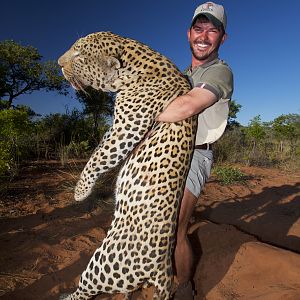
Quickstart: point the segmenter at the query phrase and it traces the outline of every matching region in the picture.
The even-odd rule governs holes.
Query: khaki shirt
[[[223,61],[218,58],[192,69],[190,68],[185,71],[185,74],[189,76],[192,86],[207,89],[214,93],[217,97],[218,101],[206,109],[198,115],[198,127],[196,137],[195,145],[199,145],[207,143],[212,143],[219,139],[224,132],[227,122],[229,110],[229,104],[233,91],[233,75],[229,66]]]

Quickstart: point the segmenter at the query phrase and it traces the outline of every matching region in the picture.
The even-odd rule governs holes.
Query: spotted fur
[[[113,124],[110,132],[96,149],[84,169],[75,190],[75,199],[81,201],[89,195],[97,179],[103,173],[125,161],[118,177],[116,189],[116,207],[110,230],[100,247],[96,250],[80,280],[78,290],[63,299],[89,299],[102,292],[111,293],[129,293],[144,285],[155,285],[155,299],[169,299],[173,275],[171,258],[174,245],[177,215],[192,152],[197,120],[192,118],[176,123],[167,123],[155,122],[156,117],[176,97],[187,92],[190,88],[188,81],[168,59],[142,43],[107,32],[98,32],[80,39],[59,59],[64,75],[76,89],[82,89],[87,85],[99,90],[117,92]]]

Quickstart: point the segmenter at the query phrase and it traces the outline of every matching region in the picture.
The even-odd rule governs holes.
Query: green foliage
[[[282,157],[287,152],[289,152],[291,157],[295,159],[299,158],[300,148],[299,143],[297,146],[300,136],[300,114],[288,114],[286,115],[282,115],[274,119],[270,124],[273,132],[274,132],[274,136],[278,143],[278,150],[281,154]]]
[[[34,91],[42,90],[51,91],[57,91],[62,94],[67,94],[67,88],[69,85],[60,73],[60,68],[54,61],[41,62],[42,57],[39,53],[37,49],[31,46],[23,46],[11,40],[8,40],[0,42],[0,98],[7,97],[7,108],[11,107],[14,100],[22,94],[30,94]]]
[[[21,135],[25,132],[30,129],[30,123],[27,112],[26,111],[18,110],[4,110],[0,111],[0,133],[5,139],[5,137],[9,137],[16,138]]]
[[[261,151],[260,147],[266,136],[266,126],[262,123],[260,115],[257,116],[256,116],[251,120],[250,121],[248,127],[245,127],[244,130],[246,137],[250,141],[251,147],[249,147],[249,150],[247,156],[247,164],[250,165],[250,161],[253,159],[259,158],[260,153],[261,155]]]
[[[88,129],[82,113],[77,110],[73,110],[72,112],[68,112],[64,114],[57,113],[48,115],[36,122],[36,126],[38,133],[50,139],[52,143],[57,143],[62,142],[65,144],[69,144],[73,140],[79,140],[83,139],[86,134]]]
[[[227,130],[219,140],[213,144],[214,159],[217,164],[222,163],[228,162],[239,163],[244,163],[244,151],[248,146],[246,137],[242,127],[234,127],[229,130]]]
[[[296,114],[288,114],[286,115],[282,115],[274,119],[274,120],[271,124],[273,131],[274,129],[275,136],[278,140],[282,140],[286,139],[292,142],[300,138],[300,115]]]
[[[65,157],[66,150],[68,154],[70,152],[66,147],[71,143],[79,143],[85,140],[89,135],[90,128],[87,123],[82,113],[77,110],[73,110],[73,111],[69,113],[61,114],[57,113],[48,115],[35,122],[35,135],[36,151],[36,155],[38,159],[48,159],[50,158],[55,159],[64,155]]]
[[[110,93],[107,93],[93,89],[93,88],[89,87],[83,91],[77,91],[76,94],[78,101],[84,105],[84,109],[83,113],[90,117],[92,121],[93,131],[92,129],[93,137],[94,142],[95,140],[95,145],[98,145],[99,139],[103,134],[103,132],[99,131],[99,127],[103,121],[108,119],[113,115],[114,103],[114,95]]]
[[[240,126],[240,124],[236,121],[237,115],[239,112],[242,106],[235,101],[236,100],[231,100],[230,103],[229,107],[228,124],[228,129],[232,129],[230,128]]]
[[[240,169],[232,167],[222,166],[218,166],[213,169],[214,175],[215,173],[218,180],[219,180],[221,184],[228,185],[236,183],[244,183],[245,178],[245,174],[240,171]]]
[[[0,110],[7,109],[8,105],[8,101],[4,100],[0,100]]]
[[[262,123],[260,115],[256,116],[250,120],[248,127],[245,128],[245,132],[247,137],[253,142],[256,143],[262,140],[263,140],[266,135],[265,129],[263,123]]]
[[[13,110],[1,110],[0,113],[0,176],[7,175],[13,176],[17,172],[19,160],[26,152],[28,138],[33,130],[33,126],[31,122],[28,114],[26,111],[18,110]]]
[[[74,110],[63,114],[51,114],[46,116],[35,122],[35,135],[33,144],[35,144],[35,156],[39,159],[59,159],[64,162],[70,158],[85,158],[89,156],[91,151],[95,148],[96,143],[98,146],[100,140],[108,128],[105,120],[101,119],[98,120],[98,125],[97,132],[98,138],[96,141],[93,132],[94,128],[93,119],[78,110]]]
[[[213,145],[215,160],[218,164],[223,163],[235,163],[271,167],[277,166],[286,168],[290,170],[294,170],[299,169],[300,165],[300,116],[299,114],[287,114],[279,117],[267,124],[262,122],[259,116],[251,120],[248,127],[234,127],[226,131],[222,137]]]

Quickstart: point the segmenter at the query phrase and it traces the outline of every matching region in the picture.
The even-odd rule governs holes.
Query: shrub
[[[237,183],[243,183],[245,179],[245,174],[241,172],[238,168],[222,166],[216,166],[213,171],[216,175],[221,184],[227,185]]]
[[[6,175],[13,176],[17,173],[19,162],[22,157],[26,155],[26,151],[28,144],[28,138],[32,132],[33,126],[26,111],[7,109],[0,111],[0,176]]]

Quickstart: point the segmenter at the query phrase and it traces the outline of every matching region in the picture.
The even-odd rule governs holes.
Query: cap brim
[[[196,19],[197,18],[201,15],[203,15],[207,17],[213,24],[213,25],[217,27],[221,27],[221,25],[224,29],[224,27],[223,23],[214,16],[208,13],[200,13],[194,17],[192,22],[192,26],[193,25]]]

